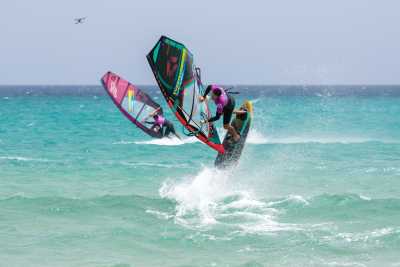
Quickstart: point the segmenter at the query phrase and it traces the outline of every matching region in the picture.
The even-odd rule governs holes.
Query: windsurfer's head
[[[211,91],[212,92],[211,97],[214,101],[215,100],[221,96],[222,92],[221,88],[218,87],[214,85],[209,85],[208,87]]]

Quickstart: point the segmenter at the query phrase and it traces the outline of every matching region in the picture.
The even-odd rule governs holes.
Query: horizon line
[[[230,83],[223,84],[223,83],[220,85],[227,86],[241,87],[244,86],[252,87],[261,86],[288,86],[286,87],[295,86],[400,86],[400,82],[399,84],[373,84],[375,83],[365,84],[360,83],[358,84],[323,84],[307,84],[303,83],[295,84],[228,84]],[[51,86],[55,87],[68,86],[83,86],[92,87],[99,86],[103,86],[99,83],[100,84],[0,84],[0,87],[13,86],[17,87],[28,86]],[[156,84],[132,84],[139,87],[142,86],[159,86]]]

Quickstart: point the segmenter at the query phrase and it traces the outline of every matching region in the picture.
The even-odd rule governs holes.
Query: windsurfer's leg
[[[166,128],[165,136],[170,137],[170,135],[172,132],[171,128],[169,127]]]
[[[232,137],[233,137],[234,141],[238,141],[240,139],[240,135],[237,132],[234,127],[229,124],[224,124],[224,130],[225,128]]]
[[[163,128],[163,137],[169,137],[170,133],[171,132],[169,127],[167,127],[169,126],[165,124]]]
[[[235,106],[235,102],[233,101],[229,101],[231,102],[228,106],[224,108],[223,120],[223,124],[224,130],[225,128],[232,137],[233,137],[234,141],[238,141],[240,139],[240,135],[237,132],[234,127],[230,124],[233,112]]]
[[[158,132],[158,130],[156,130],[156,128],[158,125],[157,124],[153,124],[151,128],[150,129],[155,132]]]
[[[165,123],[165,132],[164,136],[169,137],[170,137],[171,133],[174,134],[177,138],[181,139],[180,137],[176,132],[174,126],[171,122],[169,122],[169,121]]]

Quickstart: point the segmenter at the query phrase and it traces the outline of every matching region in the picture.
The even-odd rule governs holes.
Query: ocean
[[[130,123],[116,108],[100,86],[0,86],[0,266],[38,266],[42,267],[75,266],[127,267],[132,266],[235,266],[239,267],[280,266],[400,266],[400,86],[240,86],[237,102],[249,99],[254,103],[254,122],[239,165],[233,170],[218,171],[212,166],[217,153],[191,136],[182,140],[152,140]],[[155,87],[147,86],[146,90],[165,106],[163,98]],[[172,119],[172,113],[168,111],[166,116]]]

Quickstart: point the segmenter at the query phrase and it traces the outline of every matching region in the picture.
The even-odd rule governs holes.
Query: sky
[[[52,84],[56,85],[71,84],[98,84],[100,77],[110,69],[136,84],[156,84],[145,56],[162,34],[185,44],[194,55],[196,65],[201,66],[204,82],[228,84],[400,84],[400,1],[394,0],[376,1],[370,0],[249,0],[245,1],[227,0],[204,0],[200,1],[164,0],[140,1],[129,0],[3,0],[0,11],[0,84]],[[74,25],[74,18],[88,16],[84,24]]]

